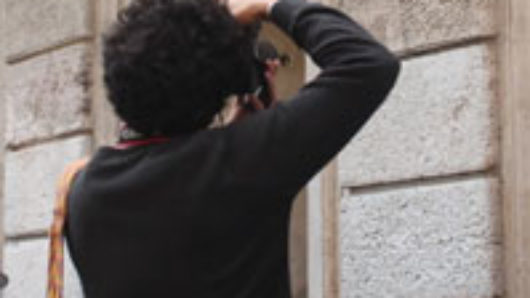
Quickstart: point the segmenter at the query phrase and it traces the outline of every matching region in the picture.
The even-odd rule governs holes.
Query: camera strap
[[[64,289],[64,232],[68,207],[67,202],[70,189],[73,181],[76,176],[88,164],[88,158],[76,161],[68,166],[60,178],[58,183],[52,224],[49,233],[49,248],[48,273],[47,298],[62,298]]]

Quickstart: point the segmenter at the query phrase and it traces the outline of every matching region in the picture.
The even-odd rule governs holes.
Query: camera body
[[[255,43],[254,52],[254,58],[256,66],[253,74],[251,80],[251,86],[250,90],[261,100],[266,107],[270,106],[272,100],[270,92],[270,87],[267,79],[265,75],[268,67],[267,65],[267,61],[272,60],[278,60],[281,58],[279,53],[272,43],[266,40],[259,40]]]

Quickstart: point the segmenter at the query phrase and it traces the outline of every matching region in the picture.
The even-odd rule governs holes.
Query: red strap
[[[114,148],[122,150],[127,149],[134,147],[147,145],[152,144],[158,144],[167,142],[171,139],[164,137],[155,137],[157,138],[153,138],[134,140],[121,142],[114,146]]]

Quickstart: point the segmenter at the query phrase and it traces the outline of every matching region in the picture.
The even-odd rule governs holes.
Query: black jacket
[[[72,257],[80,275],[87,298],[179,297],[184,298],[289,298],[287,243],[290,208],[295,195],[309,180],[347,144],[382,103],[394,84],[399,70],[399,61],[356,23],[342,13],[318,4],[308,4],[295,0],[287,0],[274,5],[270,19],[296,41],[322,69],[322,73],[289,101],[224,128],[207,130],[160,144],[154,144],[121,150],[105,147],[98,150],[90,164],[77,178],[70,196],[67,238]]]

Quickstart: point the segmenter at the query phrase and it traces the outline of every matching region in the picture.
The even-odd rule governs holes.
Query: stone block
[[[474,178],[441,184],[381,191],[377,193],[365,193],[343,198],[341,204],[340,224],[342,289],[342,297],[406,297],[427,298],[450,297],[492,297],[503,294],[503,282],[501,234],[501,205],[497,180],[492,178]]]
[[[398,51],[408,51],[420,48],[430,47],[473,38],[493,35],[497,33],[496,8],[498,4],[496,0],[411,0],[407,1],[399,0],[321,0],[323,2],[339,8],[352,16],[392,49]]]
[[[497,33],[497,0],[436,0],[432,1],[416,0],[409,0],[407,1],[400,1],[400,16],[402,25],[404,45],[407,49],[412,48],[428,46],[434,44],[442,44],[454,41],[473,38],[480,36],[491,35]]]
[[[15,145],[35,139],[46,138],[87,127],[88,123],[87,111],[89,103],[89,96],[85,80],[85,75],[88,68],[87,62],[88,58],[86,45],[75,45],[34,58],[8,67],[6,75],[7,81],[6,97],[7,103],[7,139],[10,145]]]
[[[491,168],[498,160],[499,133],[497,109],[496,74],[495,50],[484,44],[439,53],[409,60],[404,63],[402,72],[396,87],[386,102],[339,156],[339,176],[343,186],[353,186],[375,184],[443,175],[471,172]]]
[[[43,0],[39,1],[31,0],[6,0],[5,6],[6,24],[6,39],[10,43],[6,43],[8,56],[17,56],[41,50],[64,41],[72,40],[81,37],[86,36],[90,34],[90,5],[91,1],[87,0],[64,1],[60,0]]]
[[[383,42],[393,50],[400,50],[405,47],[403,37],[403,33],[402,24],[400,16],[401,1],[397,0],[372,0],[368,1],[364,0],[321,0],[322,4],[327,4],[339,9],[351,16],[373,34],[377,38]]]
[[[88,154],[90,137],[84,136],[79,136],[73,138],[33,147],[15,152],[7,152],[6,157],[5,194],[5,228],[8,236],[13,236],[28,233],[40,232],[48,229],[51,222],[53,205],[55,198],[55,190],[58,178],[68,164]]]
[[[48,241],[43,239],[23,241],[8,242],[5,248],[4,255],[4,269],[9,278],[9,282],[8,286],[4,291],[3,298],[12,298],[45,297],[47,282],[48,246]],[[68,253],[65,257],[65,288],[64,297],[73,298],[83,298],[82,291],[78,275],[74,268]],[[65,249],[66,254],[69,251]]]

